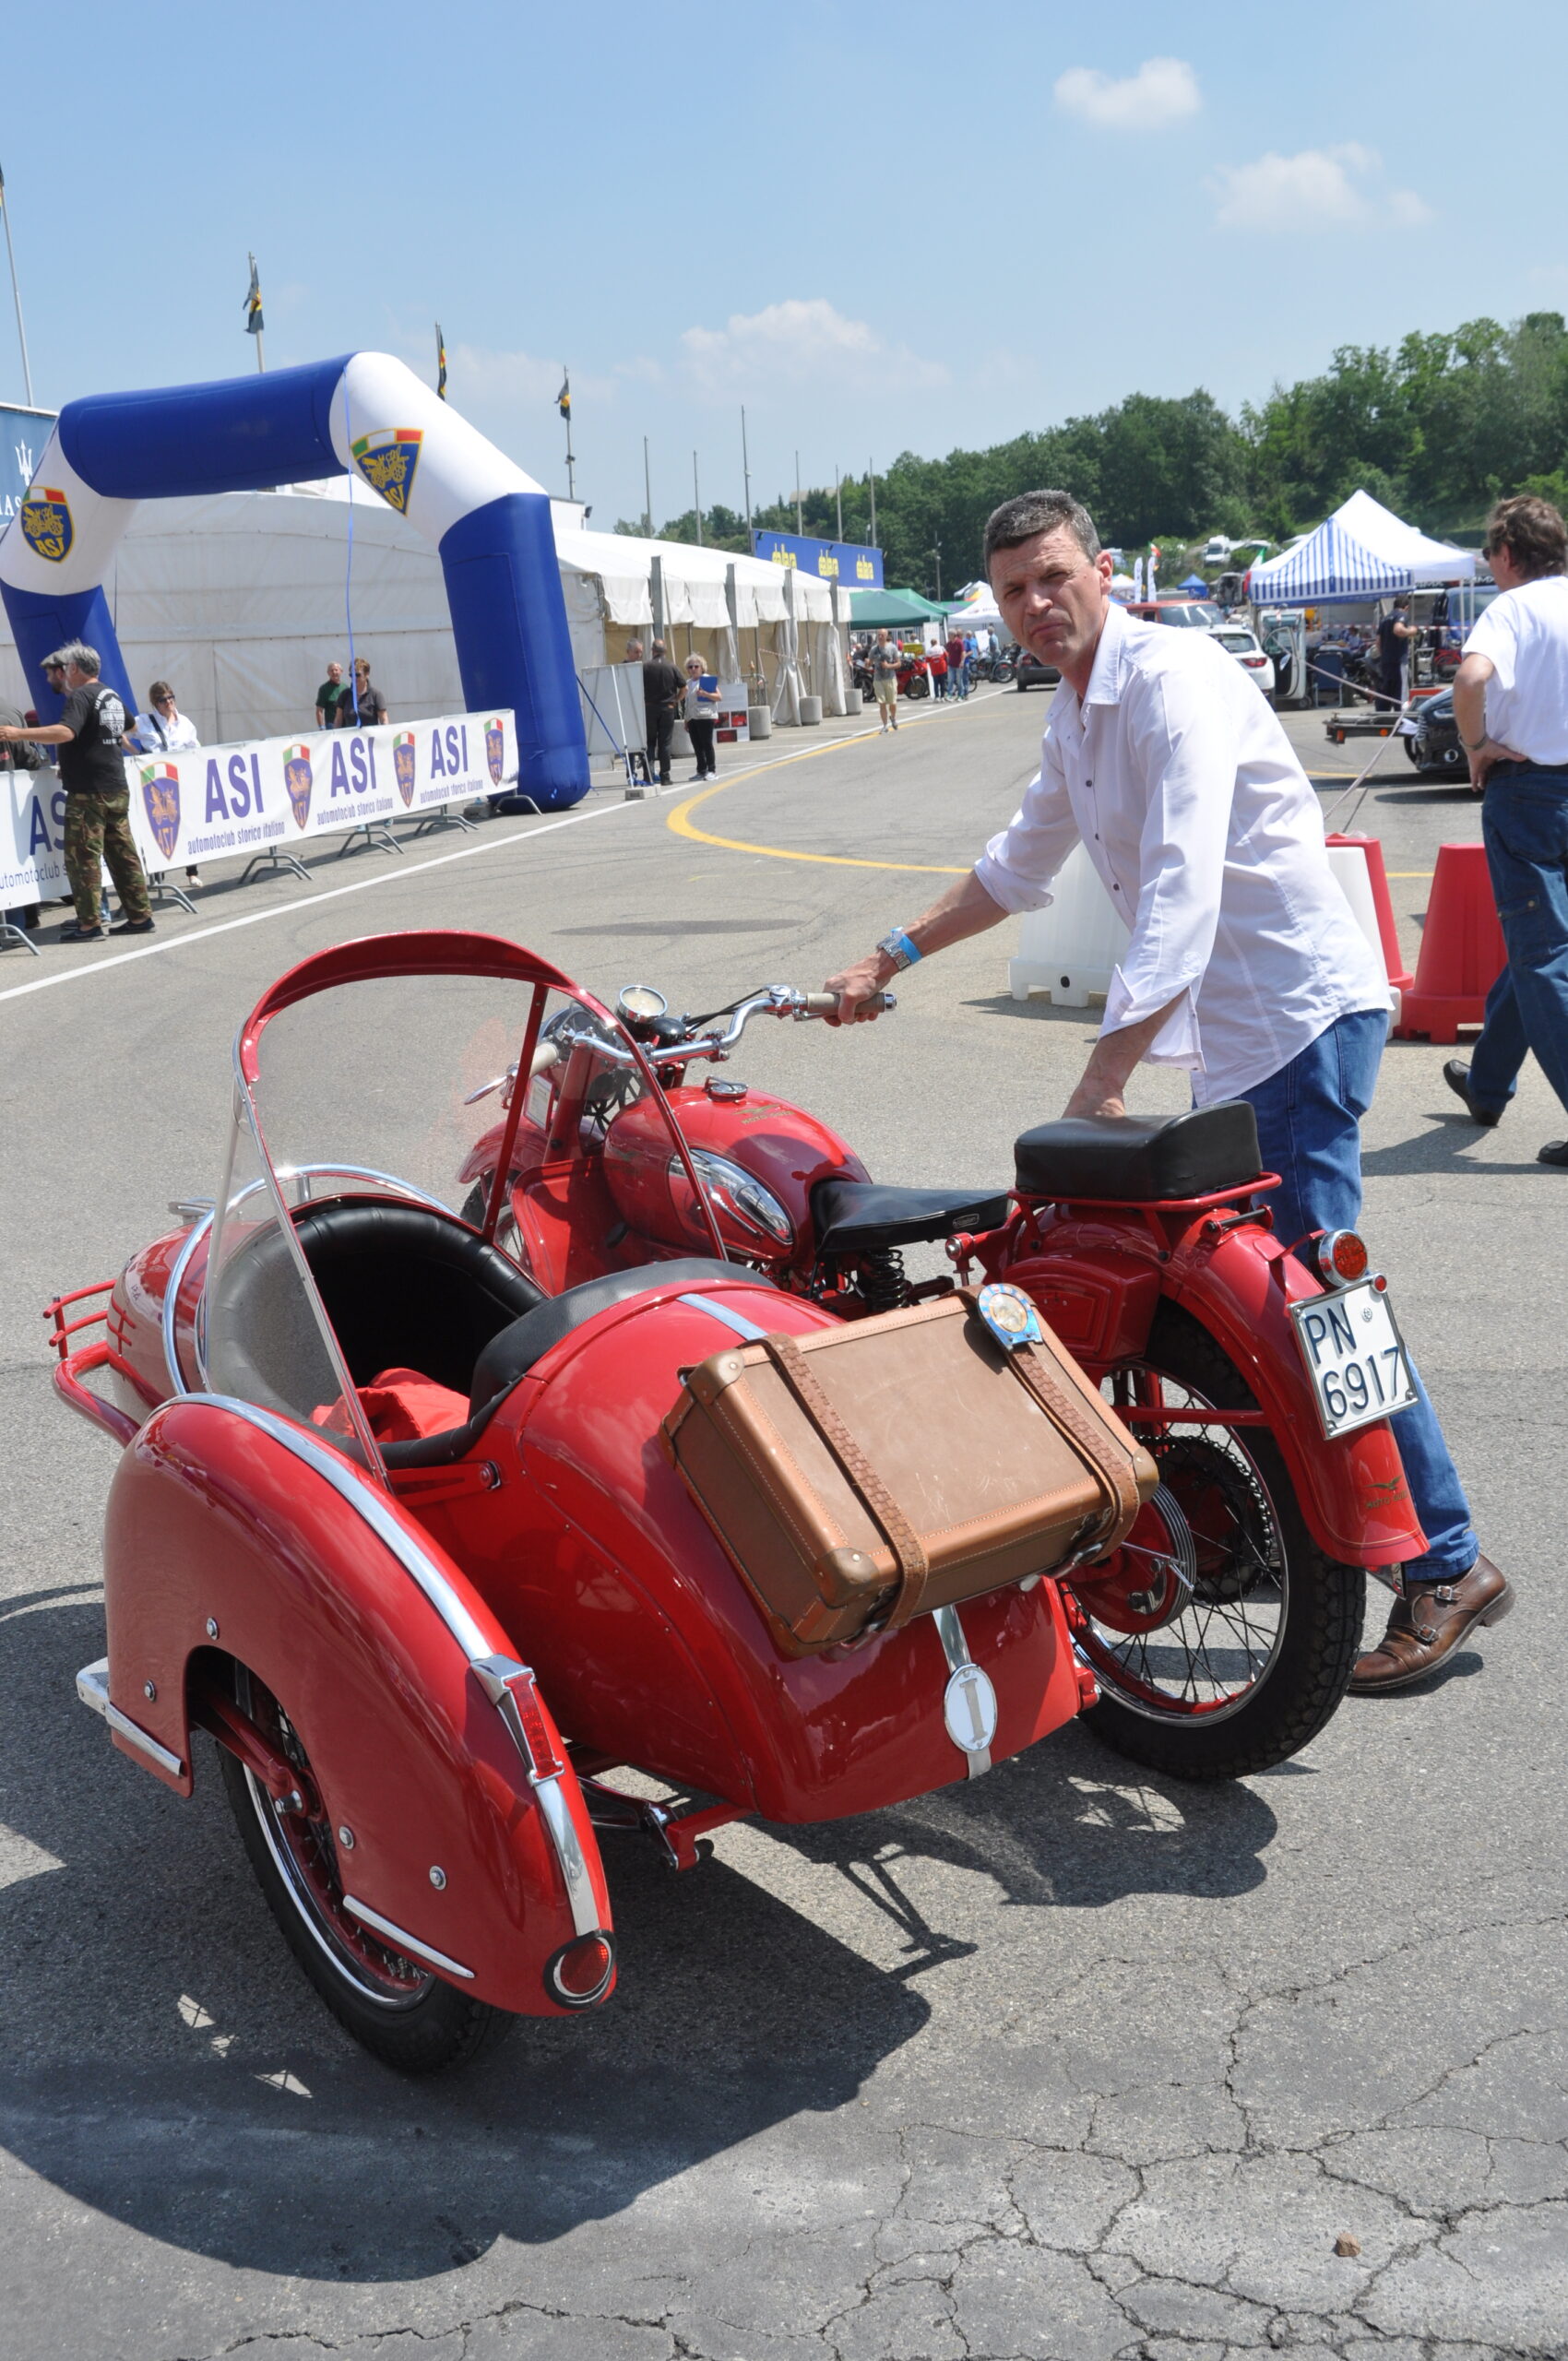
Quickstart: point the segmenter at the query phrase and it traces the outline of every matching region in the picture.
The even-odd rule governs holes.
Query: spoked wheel
[[[1071,1585],[1079,1612],[1076,1644],[1102,1688],[1088,1725],[1116,1750],[1155,1768],[1194,1779],[1232,1777],[1268,1767],[1295,1753],[1322,1729],[1345,1692],[1360,1642],[1365,1575],[1327,1559],[1311,1538],[1282,1458],[1267,1429],[1137,1423],[1139,1406],[1194,1409],[1255,1407],[1239,1370],[1192,1316],[1166,1302],[1157,1316],[1145,1358],[1106,1382],[1111,1399],[1154,1456],[1162,1480],[1120,1551]]]
[[[500,1250],[517,1263],[526,1275],[531,1275],[530,1267],[515,1216],[509,1203],[501,1214],[493,1241]],[[461,1218],[476,1229],[482,1226],[488,1204],[492,1177],[485,1175],[474,1185],[461,1209]]]
[[[508,2013],[475,2000],[379,1940],[346,1911],[339,1850],[328,1820],[283,1811],[248,1769],[225,1749],[220,1749],[222,1774],[232,1809],[259,1884],[292,1952],[328,2007],[358,2042],[385,2062],[411,2073],[433,2072],[475,2056],[505,2036],[514,2021]],[[235,1669],[235,1700],[302,1774],[302,1793],[314,1796],[308,1755],[277,1698],[241,1667]]]

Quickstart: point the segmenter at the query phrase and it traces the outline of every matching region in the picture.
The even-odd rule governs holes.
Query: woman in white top
[[[716,774],[715,743],[719,701],[718,686],[708,690],[702,685],[704,671],[703,658],[694,654],[686,658],[683,718],[692,742],[696,767],[692,778],[695,780]]]
[[[172,753],[196,749],[201,742],[196,728],[178,709],[172,687],[166,681],[154,681],[148,692],[148,710],[137,714],[130,734],[134,744],[147,754]],[[187,882],[200,884],[199,870],[194,864],[186,870]]]

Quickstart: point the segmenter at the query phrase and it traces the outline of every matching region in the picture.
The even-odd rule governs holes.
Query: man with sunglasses
[[[1500,502],[1489,520],[1485,553],[1501,594],[1482,613],[1467,637],[1454,689],[1454,713],[1474,786],[1484,789],[1482,832],[1508,958],[1487,1000],[1484,1027],[1468,1062],[1448,1061],[1443,1076],[1479,1125],[1494,1126],[1513,1097],[1526,1050],[1532,1050],[1557,1095],[1568,1106],[1568,530],[1559,511],[1544,499],[1522,495]],[[1538,1162],[1568,1169],[1568,1139],[1541,1146]]]
[[[1265,1169],[1282,1176],[1269,1202],[1282,1240],[1356,1226],[1361,1204],[1360,1121],[1371,1105],[1391,1003],[1384,976],[1331,872],[1317,799],[1277,717],[1234,661],[1207,634],[1174,631],[1131,618],[1109,598],[1112,564],[1087,512],[1067,492],[1042,490],[1005,503],[987,522],[983,555],[995,599],[1015,640],[1062,674],[1043,739],[1041,765],[1017,813],[967,874],[922,915],[826,985],[839,995],[841,1023],[913,962],[1049,900],[1051,882],[1080,840],[1130,931],[1129,945],[1112,979],[1102,1029],[1064,1115],[1122,1118],[1128,1078],[1144,1061],[1188,1072],[1195,1105],[1244,1097],[1254,1107]],[[1350,1686],[1361,1694],[1400,1689],[1427,1677],[1482,1618],[1496,1622],[1513,1601],[1507,1580],[1479,1551],[1464,1490],[1419,1376],[1417,1403],[1392,1420],[1428,1552],[1408,1566],[1383,1643],[1358,1659]]]

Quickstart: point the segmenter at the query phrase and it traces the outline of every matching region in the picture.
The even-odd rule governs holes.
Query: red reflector
[[[1354,1230],[1343,1229],[1328,1233],[1323,1240],[1320,1260],[1325,1276],[1335,1283],[1348,1284],[1365,1276],[1369,1267],[1369,1254],[1364,1240]]]
[[[545,1967],[546,1989],[558,2003],[570,2008],[584,2008],[594,2005],[607,1994],[613,1974],[614,1957],[613,1942],[608,1934],[597,1931],[576,1939],[558,1951]]]
[[[540,1777],[561,1776],[564,1768],[541,1709],[536,1688],[531,1679],[517,1679],[510,1684],[510,1692],[516,1704],[536,1774]]]

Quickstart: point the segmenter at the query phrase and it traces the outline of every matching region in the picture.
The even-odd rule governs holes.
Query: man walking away
[[[985,528],[985,564],[998,606],[1019,645],[1061,672],[1036,775],[1011,825],[992,838],[974,868],[921,916],[829,982],[843,1022],[909,965],[1048,899],[1052,880],[1079,841],[1132,931],[1111,989],[1099,1038],[1064,1111],[1068,1118],[1122,1118],[1127,1080],[1144,1059],[1188,1072],[1196,1105],[1244,1097],[1254,1109],[1264,1169],[1282,1178],[1267,1198],[1279,1239],[1356,1226],[1362,1194],[1360,1121],[1370,1107],[1389,1019],[1386,980],[1329,868],[1318,801],[1277,717],[1210,635],[1139,622],[1109,599],[1112,564],[1087,512],[1066,492],[1042,490],[1004,503]],[[1403,1569],[1403,1586],[1382,1642],[1357,1660],[1349,1687],[1362,1694],[1402,1689],[1430,1674],[1478,1624],[1495,1624],[1513,1604],[1510,1584],[1479,1548],[1464,1491],[1434,1412],[1411,1366],[1419,1400],[1390,1419],[1428,1550]]]
[[[892,640],[887,629],[878,630],[875,643],[870,652],[873,688],[879,710],[880,734],[897,730],[898,673],[902,660],[902,648]]]
[[[350,694],[343,681],[343,667],[339,661],[331,661],[327,668],[327,678],[317,690],[315,699],[315,719],[318,730],[336,727],[339,718],[339,708]]]
[[[81,643],[73,643],[45,660],[44,670],[64,667],[65,700],[59,723],[0,728],[0,742],[30,742],[58,745],[61,783],[66,797],[64,856],[77,914],[76,924],[62,931],[62,942],[101,941],[105,931],[100,919],[101,873],[106,861],[125,915],[109,931],[116,936],[149,932],[154,928],[147,881],[131,833],[124,752],[126,716],[119,694],[101,682],[99,653]]]
[[[647,739],[650,773],[656,769],[659,785],[671,784],[671,742],[677,711],[684,694],[684,677],[669,659],[666,642],[657,638],[651,644],[651,655],[643,667]]]
[[[1502,595],[1482,613],[1467,639],[1454,690],[1455,717],[1474,786],[1484,789],[1482,825],[1491,882],[1508,956],[1488,999],[1484,1026],[1468,1064],[1449,1060],[1443,1076],[1479,1124],[1494,1126],[1511,1098],[1526,1050],[1532,1050],[1558,1097],[1568,1107],[1568,530],[1559,511],[1544,499],[1522,495],[1498,503],[1489,521],[1485,552]],[[1568,1139],[1540,1148],[1539,1162],[1568,1169]]]

